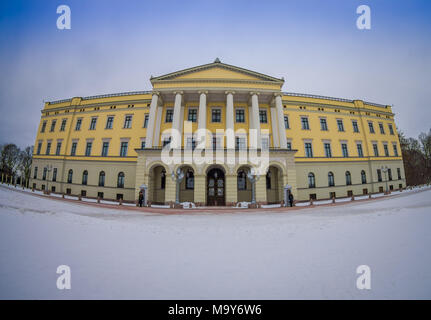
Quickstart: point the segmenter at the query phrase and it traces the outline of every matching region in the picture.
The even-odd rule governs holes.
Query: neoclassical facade
[[[171,204],[177,202],[192,202],[199,206],[235,205],[239,202],[279,203],[283,201],[285,188],[290,189],[296,200],[321,199],[367,194],[406,187],[400,147],[391,106],[362,101],[282,92],[284,80],[223,63],[217,59],[211,63],[151,78],[152,91],[133,92],[86,97],[79,97],[45,103],[35,144],[31,183],[34,188],[87,197],[136,201],[140,190],[144,190],[148,204]]]

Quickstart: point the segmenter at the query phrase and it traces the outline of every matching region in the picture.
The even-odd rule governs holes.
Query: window
[[[81,129],[82,119],[83,118],[81,118],[77,119],[77,120],[75,128],[75,131],[79,131]]]
[[[46,128],[47,121],[43,121],[41,129],[41,133],[44,133]]]
[[[166,172],[164,168],[161,173],[161,189],[165,189],[166,185]]]
[[[342,143],[341,145],[342,149],[342,153],[343,157],[348,157],[348,148],[346,143]]]
[[[108,116],[107,119],[106,125],[106,129],[112,129],[113,127],[113,123],[114,117],[112,116]]]
[[[147,128],[148,126],[149,116],[150,115],[146,114],[145,115],[144,121],[143,128]]]
[[[236,122],[239,123],[245,123],[245,113],[244,109],[236,109]]]
[[[382,182],[382,174],[381,169],[377,169],[377,172],[378,182]]]
[[[329,172],[328,175],[328,186],[331,187],[335,185],[334,178],[334,174],[331,172]]]
[[[38,144],[37,151],[37,155],[40,155],[42,146],[42,142],[39,142]]]
[[[393,135],[394,135],[394,132],[392,124],[388,124],[390,134]]]
[[[399,180],[403,179],[402,178],[401,176],[401,172],[400,168],[397,168],[398,181]]]
[[[147,140],[143,139],[141,141],[141,149],[145,149],[145,145],[146,141]]]
[[[309,173],[308,176],[308,182],[309,188],[315,188],[315,177],[314,173]]]
[[[287,150],[290,150],[288,151],[292,150],[292,147],[291,142],[287,142]]]
[[[72,183],[73,174],[73,170],[71,168],[68,172],[67,184],[68,183]]]
[[[43,173],[42,180],[46,180],[47,173],[47,169],[45,166],[43,169]]]
[[[96,129],[97,117],[92,117],[91,120],[89,130],[94,130]]]
[[[119,201],[120,199],[123,200],[123,194],[121,194],[117,193],[116,196],[116,200]]]
[[[103,187],[105,186],[105,173],[106,172],[102,171],[99,173],[99,177],[98,186]]]
[[[221,121],[221,109],[212,109],[212,122],[220,123]]]
[[[102,145],[102,151],[101,156],[105,157],[108,156],[109,144],[109,142],[108,141],[104,141]]]
[[[245,150],[246,148],[246,138],[244,137],[236,137],[235,144],[236,142],[235,146],[236,150]]]
[[[379,123],[379,127],[380,131],[381,134],[385,134],[384,127],[383,128],[383,123]]]
[[[50,132],[54,132],[56,124],[56,121],[58,120],[52,120],[51,125]]]
[[[267,111],[265,110],[259,110],[259,115],[260,123],[267,123]]]
[[[125,176],[123,172],[121,172],[118,174],[117,183],[117,187],[120,188],[124,188],[124,186]]]
[[[74,142],[72,143],[71,152],[71,156],[75,156],[76,155],[77,143],[78,142]]]
[[[86,190],[81,190],[81,197],[86,197]]]
[[[83,173],[82,178],[82,185],[87,185],[88,179],[88,172],[86,169]]]
[[[92,142],[87,142],[86,147],[85,156],[91,156]]]
[[[244,170],[242,170],[238,172],[237,177],[237,189],[240,190],[246,190],[246,174]]]
[[[368,122],[369,128],[370,133],[374,134],[375,133],[374,129],[373,124],[372,122]]]
[[[362,144],[358,143],[357,145],[358,157],[363,157],[363,153]]]
[[[166,111],[165,122],[168,123],[172,123],[173,121],[173,109],[167,109]]]
[[[186,149],[190,150],[194,150],[196,146],[196,142],[194,138],[192,137],[187,137],[186,144]]]
[[[268,171],[266,175],[266,189],[271,189],[271,173],[268,169]]]
[[[398,152],[397,145],[395,144],[393,144],[393,149],[395,158],[396,157],[398,157]]]
[[[46,155],[49,155],[50,153],[51,146],[51,142],[48,142],[47,144],[46,151]]]
[[[132,124],[132,115],[126,115],[125,117],[124,124],[124,128],[131,128]]]
[[[342,119],[337,119],[337,124],[338,130],[339,132],[343,132],[344,131],[344,127]]]
[[[67,123],[67,119],[63,119],[61,125],[60,131],[65,131],[66,123]]]
[[[195,122],[197,122],[197,109],[189,109],[188,112],[188,121]]]
[[[384,149],[384,152],[386,157],[389,157],[388,145],[386,144],[383,145]]]
[[[186,189],[194,189],[194,174],[192,170],[188,170],[186,174]]]
[[[163,147],[164,147],[170,144],[171,142],[171,137],[167,137],[169,138],[164,138],[163,141]]]
[[[388,170],[388,175],[389,181],[392,181],[392,172],[390,168]]]
[[[303,131],[304,130],[309,130],[309,125],[308,118],[306,117],[301,117],[301,122]]]
[[[221,147],[221,138],[219,137],[213,137],[212,140],[212,146],[213,150],[217,149]]]
[[[267,137],[262,137],[261,140],[261,149],[264,150],[269,150],[269,138]]]
[[[346,181],[346,185],[350,185],[352,184],[351,173],[348,171],[346,171],[345,175]]]
[[[313,157],[312,146],[312,144],[310,143],[305,143],[305,153],[306,157],[310,158]]]
[[[366,184],[367,182],[366,178],[366,174],[364,170],[362,170],[361,173],[361,178],[362,184]]]
[[[358,125],[357,121],[353,120],[352,123],[353,128],[353,132],[358,133],[359,131]]]
[[[52,181],[55,182],[56,182],[57,174],[57,168],[53,168],[53,172]]]
[[[289,129],[290,125],[289,127],[289,117],[285,115],[284,118],[285,129]]]
[[[38,167],[34,167],[34,174],[33,179],[37,179]]]
[[[332,157],[331,147],[330,143],[324,143],[325,155],[328,158]]]
[[[122,157],[126,157],[127,156],[128,142],[121,142],[120,152],[120,156]]]
[[[103,199],[104,197],[104,193],[102,192],[98,192],[98,198]]]
[[[56,150],[56,154],[57,156],[60,155],[61,150],[62,142],[57,142]]]
[[[378,148],[377,144],[374,143],[373,145],[374,155],[376,157],[380,156],[379,155]]]
[[[324,131],[328,131],[328,128],[326,118],[321,118],[320,120],[321,130]]]

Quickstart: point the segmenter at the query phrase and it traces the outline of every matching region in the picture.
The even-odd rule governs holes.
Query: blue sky
[[[3,75],[0,80],[0,112],[9,116],[0,118],[0,143],[14,142],[21,146],[33,144],[44,101],[99,94],[151,89],[150,77],[213,61],[217,56],[224,62],[286,79],[284,91],[363,99],[374,102],[393,105],[398,127],[411,137],[430,129],[431,110],[429,101],[431,65],[431,1],[396,1],[392,0],[366,1],[341,0],[263,1],[94,1],[90,0],[70,1],[3,1],[0,5],[0,65]],[[363,3],[371,7],[371,30],[361,31],[356,28],[356,8]],[[66,4],[71,8],[72,30],[56,29],[57,5]]]

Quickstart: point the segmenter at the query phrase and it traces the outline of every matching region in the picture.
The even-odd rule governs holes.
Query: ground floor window
[[[102,192],[98,192],[98,198],[103,199],[104,197],[104,193]]]
[[[82,197],[86,197],[86,190],[81,190],[81,195]]]
[[[116,200],[121,200],[119,199],[123,200],[123,194],[116,194]]]

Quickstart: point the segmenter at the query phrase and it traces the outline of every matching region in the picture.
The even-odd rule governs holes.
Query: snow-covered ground
[[[237,209],[235,213],[200,213],[198,209],[179,215],[168,215],[98,207],[33,196],[0,186],[0,299],[130,298],[151,299],[287,299],[295,298],[340,299],[431,298],[431,190],[416,192],[406,192],[390,197],[381,197],[372,201],[356,202],[282,212],[264,208],[260,212]],[[371,269],[371,290],[358,290],[356,286],[356,267],[367,264]],[[59,265],[68,265],[71,269],[71,290],[59,290],[56,286],[57,277],[56,270]]]

